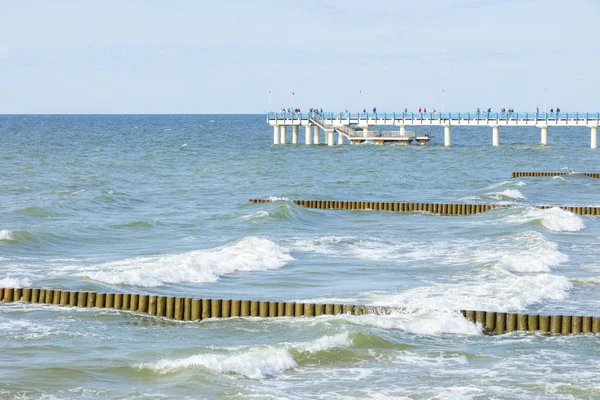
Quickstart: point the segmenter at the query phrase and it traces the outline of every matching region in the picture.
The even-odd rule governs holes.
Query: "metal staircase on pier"
[[[351,140],[352,138],[356,138],[361,137],[360,133],[354,129],[348,126],[344,125],[340,125],[336,126],[327,122],[322,116],[315,112],[310,113],[310,122],[313,124],[318,126],[325,131],[330,131],[332,130],[346,137],[346,139]]]

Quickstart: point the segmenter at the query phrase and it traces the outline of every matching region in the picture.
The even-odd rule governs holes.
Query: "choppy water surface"
[[[600,350],[598,336],[552,337],[521,333],[493,337],[481,335],[478,327],[465,321],[455,310],[470,309],[597,315],[600,304],[599,218],[576,216],[556,208],[537,210],[531,204],[599,206],[600,180],[574,174],[555,178],[510,178],[512,170],[598,172],[599,151],[590,150],[588,128],[550,128],[548,146],[539,146],[539,131],[534,128],[505,128],[500,131],[501,148],[492,148],[490,128],[453,127],[452,148],[443,148],[441,128],[419,127],[416,131],[439,136],[424,147],[272,145],[272,130],[261,116],[208,116],[0,116],[0,286],[23,286],[259,300],[344,302],[406,306],[415,311],[388,316],[210,320],[200,323],[179,323],[108,310],[84,310],[21,304],[0,304],[0,398],[290,398],[538,399],[600,398]],[[364,211],[310,210],[286,201],[294,199],[508,203],[518,207],[463,217]],[[248,197],[280,200],[265,204],[247,204]]]

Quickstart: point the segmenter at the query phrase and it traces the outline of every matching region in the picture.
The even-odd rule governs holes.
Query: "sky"
[[[397,1],[311,0],[288,1],[126,0],[68,1],[0,0],[0,114],[172,113],[195,114],[228,113],[262,113],[284,107],[319,108],[329,111],[376,109],[380,112],[416,111],[418,107],[457,112],[503,107],[525,112],[560,107],[562,111],[600,112],[600,0],[445,0]]]

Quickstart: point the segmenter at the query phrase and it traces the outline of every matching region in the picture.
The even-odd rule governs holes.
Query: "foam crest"
[[[517,200],[521,200],[525,199],[525,196],[517,189],[505,189],[504,191],[500,192],[496,192],[488,193],[487,196],[493,199],[507,201]]]
[[[138,365],[139,368],[151,370],[161,374],[165,374],[192,367],[202,367],[214,372],[220,373],[241,375],[251,379],[263,379],[269,376],[275,376],[288,369],[294,368],[298,365],[291,355],[288,350],[269,347],[267,348],[243,351],[238,350],[234,353],[226,354],[198,354],[183,359],[169,360],[165,359],[154,363],[142,364]]]
[[[526,185],[525,181],[520,180],[518,181],[513,180],[509,181],[504,181],[497,183],[491,185],[486,188],[488,189],[492,189],[500,187],[511,186],[521,187]]]
[[[290,201],[290,199],[286,197],[271,196],[267,198],[267,199],[273,202],[286,201]]]
[[[411,240],[403,237],[393,238],[376,238],[362,239],[351,237],[337,236],[329,236],[295,240],[291,245],[296,251],[312,252],[329,256],[348,257],[366,260],[390,260],[398,262],[419,262],[428,261],[441,264],[471,264],[475,263],[499,265],[506,270],[529,272],[548,272],[550,268],[568,260],[568,256],[561,253],[555,243],[547,240],[540,232],[530,231],[508,236],[485,238],[467,240],[457,239],[446,241],[438,241],[434,244]]]
[[[15,278],[5,277],[7,278],[0,279],[0,287],[5,288],[17,288],[30,287],[31,285],[31,280],[28,278]]]
[[[2,230],[0,230],[0,240],[9,241],[14,240],[13,237],[13,231],[4,229]]]
[[[503,219],[503,221],[514,224],[531,223],[535,223],[550,231],[559,232],[575,232],[580,231],[585,228],[585,224],[581,218],[575,214],[561,209],[557,207],[546,209],[540,209],[532,207],[525,207],[511,210],[511,214]]]
[[[359,325],[370,326],[387,330],[392,329],[396,329],[419,335],[423,335],[436,336],[442,334],[453,334],[476,335],[482,334],[480,328],[469,322],[457,312],[440,310],[426,310],[422,309],[405,313],[395,312],[389,315],[379,315],[373,314],[358,316],[343,316],[352,322]]]
[[[253,222],[261,220],[270,215],[267,211],[262,210],[240,217],[240,219],[248,221]]]
[[[536,232],[526,232],[518,235],[518,249],[512,252],[508,252],[502,255],[499,261],[499,266],[508,271],[525,272],[549,272],[551,268],[569,260],[568,256],[560,252],[556,243],[547,240],[540,234]]]
[[[369,296],[376,305],[394,305],[416,309],[435,310],[456,310],[460,309],[475,310],[506,311],[517,311],[544,300],[564,300],[573,286],[569,279],[563,276],[547,274],[520,276],[507,273],[503,278],[494,280],[482,279],[456,284],[437,284],[433,286],[424,286],[413,288],[397,294],[373,294]]]
[[[310,342],[304,342],[292,345],[291,347],[295,348],[298,352],[308,352],[312,354],[316,353],[320,351],[325,351],[334,348],[350,347],[352,343],[347,333],[341,333],[336,335],[330,336],[325,336]]]
[[[159,286],[165,283],[198,283],[215,282],[219,280],[220,276],[237,272],[260,271],[280,268],[293,259],[289,253],[288,249],[280,246],[269,240],[257,237],[246,237],[235,242],[213,249],[197,251],[174,255],[165,255],[150,257],[141,257],[100,264],[85,268],[86,270],[78,275],[111,284],[123,284],[148,287]]]

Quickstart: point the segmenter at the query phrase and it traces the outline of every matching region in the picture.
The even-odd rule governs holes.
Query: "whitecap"
[[[308,342],[301,342],[290,346],[300,352],[307,352],[313,354],[321,351],[325,351],[334,348],[339,348],[351,346],[352,342],[347,333],[341,333],[336,335],[330,336],[325,336],[315,340]]]
[[[74,266],[79,270],[84,269],[76,276],[82,276],[110,284],[123,284],[150,287],[159,286],[165,283],[180,283],[184,282],[195,283],[217,282],[220,276],[237,272],[261,271],[281,268],[293,259],[289,253],[289,249],[282,247],[271,241],[260,237],[246,237],[235,242],[213,249],[196,251],[180,254],[133,258],[94,265],[88,267]]]
[[[5,277],[7,278],[0,279],[0,287],[5,288],[17,288],[30,287],[31,285],[31,280],[28,278],[15,278]]]
[[[533,304],[546,300],[564,300],[573,285],[567,277],[547,274],[520,276],[507,273],[503,278],[487,279],[483,277],[468,282],[452,284],[448,283],[416,287],[397,293],[384,293],[366,294],[374,304],[379,305],[407,307],[413,309],[436,310],[453,310],[464,309],[469,310],[514,311],[523,310]]]
[[[514,224],[530,223],[538,221],[542,227],[550,231],[559,232],[576,232],[585,229],[585,224],[581,218],[575,214],[561,209],[557,207],[553,207],[548,209],[541,209],[533,207],[518,207],[510,210],[510,214],[502,219],[503,222]]]
[[[372,314],[357,316],[344,315],[343,317],[355,324],[374,327],[384,329],[397,329],[419,335],[437,336],[441,334],[453,334],[476,335],[481,334],[481,328],[471,323],[455,311],[439,310],[413,309],[415,310],[404,312],[394,312],[389,315],[382,315]]]
[[[138,368],[151,370],[161,374],[165,374],[192,367],[203,367],[211,371],[219,373],[237,374],[252,379],[263,379],[270,376],[276,376],[288,369],[294,368],[298,365],[288,350],[281,348],[267,347],[267,348],[248,350],[244,351],[238,350],[228,354],[197,354],[186,358],[169,360],[165,359],[152,363],[138,364]]]
[[[254,222],[262,219],[269,216],[269,212],[262,210],[240,217],[240,219]]]
[[[290,201],[290,199],[286,197],[271,196],[266,199],[270,200],[271,202],[286,201]]]
[[[13,231],[11,230],[2,229],[1,231],[0,229],[0,240],[10,241],[15,240],[14,237]]]
[[[494,199],[499,200],[521,200],[525,199],[525,196],[517,189],[506,189],[505,191],[499,192],[488,193],[487,196]]]

